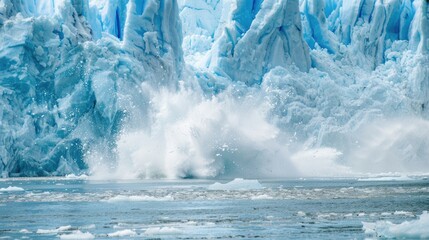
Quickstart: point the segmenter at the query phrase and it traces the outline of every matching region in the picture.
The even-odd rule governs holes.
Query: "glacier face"
[[[427,142],[429,91],[429,15],[428,2],[424,0],[324,0],[145,0],[46,0],[22,1],[0,0],[0,170],[3,176],[39,176],[87,173],[102,177],[132,177],[157,178],[236,176],[329,176],[353,174],[357,172],[428,171],[429,142]]]
[[[108,21],[103,24],[103,14],[88,16],[97,11],[85,1],[23,1],[19,3],[7,1],[0,2],[1,18],[1,95],[1,138],[0,151],[3,175],[31,176],[62,175],[69,173],[77,173],[88,167],[84,160],[85,156],[97,150],[114,159],[115,138],[120,129],[121,121],[133,115],[127,113],[127,109],[142,109],[147,100],[139,88],[141,82],[146,82],[173,87],[182,70],[181,31],[176,2],[169,1],[165,3],[155,2],[151,5],[140,6],[131,1],[128,8],[123,30],[124,38],[109,34]],[[96,40],[97,36],[92,29],[103,29],[107,35]],[[91,17],[98,27],[90,27]],[[156,26],[152,24],[151,20],[158,21]],[[174,28],[166,27],[176,23]],[[111,1],[109,8],[116,1]]]
[[[310,59],[307,46],[302,39],[302,29],[298,4],[298,0],[276,1],[264,0],[266,1],[255,0],[253,1],[238,1],[234,2],[229,6],[230,10],[226,15],[224,24],[218,37],[213,44],[211,56],[207,64],[212,72],[223,77],[229,78],[235,81],[240,81],[244,82],[248,85],[258,84],[262,82],[262,77],[268,70],[277,66],[282,66],[294,64],[302,71],[308,71],[310,67]],[[254,62],[261,63],[255,65]]]

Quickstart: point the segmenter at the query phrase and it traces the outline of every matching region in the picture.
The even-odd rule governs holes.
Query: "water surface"
[[[387,220],[396,223],[417,219],[422,212],[429,209],[429,181],[422,179],[399,181],[359,181],[355,179],[328,179],[260,180],[261,188],[250,186],[246,189],[234,190],[208,190],[215,181],[209,180],[145,181],[98,181],[79,179],[49,178],[39,179],[4,179],[0,181],[0,238],[27,239],[78,238],[115,239],[122,237],[126,239],[222,239],[325,239],[342,238],[346,239],[372,237],[365,235],[362,222],[372,222]]]

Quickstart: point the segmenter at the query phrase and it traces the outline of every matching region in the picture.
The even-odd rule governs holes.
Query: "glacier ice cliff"
[[[29,1],[11,2],[6,0],[0,2],[1,30],[1,47],[0,52],[1,74],[0,85],[1,95],[0,154],[2,170],[6,175],[31,176],[62,175],[86,169],[85,156],[95,149],[111,152],[105,156],[114,155],[115,137],[119,133],[121,121],[127,117],[126,109],[142,109],[146,99],[138,88],[140,83],[151,81],[159,85],[175,85],[177,78],[182,70],[183,58],[181,51],[181,31],[176,1],[155,1],[143,6],[137,1],[130,1],[126,10],[126,17],[118,20],[123,29],[123,37],[110,31],[109,22],[106,17],[86,1]],[[99,38],[92,29],[102,29],[106,36]],[[115,1],[110,1],[105,8],[114,7]],[[92,28],[91,24],[99,24]]]
[[[180,178],[195,177],[230,177],[340,176],[365,172],[429,172],[429,121],[429,6],[425,0],[137,0],[0,0],[0,169],[3,177],[24,176],[44,176],[87,173],[102,177]]]
[[[310,59],[307,46],[302,39],[302,29],[298,4],[298,0],[276,1],[264,0],[266,1],[255,0],[253,1],[235,1],[229,8],[229,12],[225,13],[224,23],[218,37],[213,44],[211,56],[207,64],[215,74],[229,78],[235,81],[242,81],[249,85],[261,82],[261,78],[268,70],[277,66],[282,66],[294,64],[302,71],[308,71],[310,67]],[[255,65],[254,62],[261,63]]]

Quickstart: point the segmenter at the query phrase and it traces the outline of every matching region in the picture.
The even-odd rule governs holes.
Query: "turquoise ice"
[[[26,176],[53,176],[84,173],[104,178],[189,178],[262,176],[266,177],[309,176],[346,176],[364,173],[397,172],[416,173],[429,172],[428,112],[429,96],[428,47],[429,21],[427,0],[362,0],[358,1],[340,0],[148,0],[144,1],[130,0],[26,0],[22,1],[0,0],[0,168],[3,177]]]

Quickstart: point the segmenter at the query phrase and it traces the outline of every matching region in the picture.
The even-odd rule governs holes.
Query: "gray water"
[[[216,181],[209,180],[145,181],[100,181],[72,179],[44,178],[40,179],[2,179],[0,183],[0,238],[9,239],[45,239],[75,237],[93,237],[97,239],[118,239],[122,234],[124,239],[293,239],[361,239],[369,236],[365,235],[362,222],[373,222],[385,220],[397,223],[416,219],[424,211],[429,209],[429,181],[422,179],[403,181],[359,181],[355,179],[260,180],[263,189],[231,190],[209,190],[208,187]],[[17,191],[5,190],[10,186],[22,188]],[[87,235],[76,235],[77,230]]]

